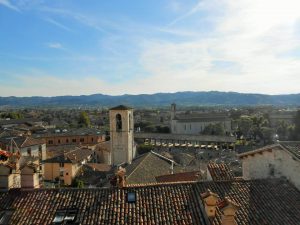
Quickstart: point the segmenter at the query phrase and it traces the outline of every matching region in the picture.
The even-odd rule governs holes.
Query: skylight
[[[136,193],[134,192],[128,192],[127,197],[127,202],[130,203],[135,203],[136,201]]]

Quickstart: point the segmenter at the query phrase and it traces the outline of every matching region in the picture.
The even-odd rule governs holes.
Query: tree
[[[272,143],[273,141],[274,130],[272,128],[266,127],[261,127],[261,131],[263,142],[264,140],[264,145]]]
[[[276,128],[276,132],[279,137],[279,140],[286,140],[286,139],[288,135],[288,126],[284,121],[280,121],[277,125]]]
[[[300,110],[298,110],[295,117],[294,121],[295,125],[294,132],[294,136],[295,140],[300,140]]]
[[[90,127],[91,123],[89,118],[87,112],[84,111],[80,113],[79,120],[78,122],[81,127]]]
[[[224,135],[225,133],[224,127],[223,127],[221,123],[216,123],[218,124],[210,124],[204,128],[204,131],[203,129],[202,134],[207,135]]]
[[[250,133],[250,130],[253,124],[253,120],[248,116],[241,116],[240,119],[237,120],[238,126],[238,131],[240,131],[244,136],[248,137]]]

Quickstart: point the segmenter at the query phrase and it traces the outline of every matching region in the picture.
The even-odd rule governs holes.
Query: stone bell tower
[[[110,131],[111,153],[111,165],[118,165],[122,163],[131,163],[134,157],[136,152],[135,150],[133,133],[134,132],[133,109],[123,105],[120,105],[109,110],[110,126]]]

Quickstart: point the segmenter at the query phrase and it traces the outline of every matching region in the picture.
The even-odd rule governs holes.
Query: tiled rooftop
[[[159,154],[153,153],[154,152],[150,152],[140,156],[135,159],[134,159],[132,163],[126,167],[127,182],[131,184],[138,183],[151,183],[156,182],[156,181],[155,177],[168,174],[171,174],[171,170],[172,160],[170,160],[164,157],[159,157]],[[174,173],[179,172],[181,172],[182,167],[174,163],[174,170],[173,168]]]
[[[211,176],[214,182],[215,181],[230,181],[234,179],[234,175],[227,164],[221,163],[223,164],[212,163],[214,162],[209,162],[207,165],[208,171],[209,171]]]
[[[189,181],[197,181],[201,180],[202,176],[200,171],[193,171],[191,172],[186,172],[171,174],[158,176],[156,177],[155,178],[158,183],[172,182]]]
[[[85,148],[76,148],[75,150],[67,152],[68,153],[58,155],[52,158],[47,159],[42,162],[46,163],[75,163],[83,161],[85,159],[93,154],[93,151],[89,149]]]
[[[100,189],[39,189],[28,191],[20,191],[14,190],[0,194],[0,212],[4,210],[12,210],[14,211],[9,224],[17,225],[36,224],[52,224],[55,214],[58,209],[74,208],[78,210],[76,219],[79,224],[154,224],[189,224],[194,225],[208,224],[207,219],[204,212],[200,194],[205,192],[209,189],[220,196],[220,203],[226,196],[239,205],[240,207],[236,214],[236,220],[238,225],[261,225],[265,224],[280,225],[285,224],[294,225],[299,224],[300,218],[300,195],[299,191],[288,183],[281,180],[253,180],[251,181],[213,182],[159,184],[148,186],[129,187],[121,189],[114,188]],[[136,203],[127,203],[127,197],[129,192],[136,194]],[[218,208],[216,218],[212,221],[211,225],[221,225],[220,218],[220,211]]]
[[[11,138],[0,138],[0,142],[6,145],[11,145],[11,142],[13,142],[13,145],[17,145],[20,148],[24,148],[36,145],[40,145],[45,144],[45,141],[41,139],[37,139],[30,137],[15,137]]]
[[[300,159],[300,142],[298,141],[279,141],[279,142],[274,144],[265,146],[261,148],[256,149],[241,153],[239,156],[242,157],[246,155],[260,152],[265,151],[272,149],[280,149],[285,150],[289,152],[295,156],[296,158]]]
[[[297,143],[296,141],[292,142],[282,142],[284,141],[278,143],[293,154],[299,159],[300,159],[300,144],[299,140]]]

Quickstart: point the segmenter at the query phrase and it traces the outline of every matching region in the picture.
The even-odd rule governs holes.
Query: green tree
[[[286,140],[286,139],[288,135],[288,126],[284,121],[280,121],[277,125],[276,128],[276,133],[278,134],[279,138],[279,140]]]
[[[241,116],[240,119],[237,120],[238,126],[238,131],[242,133],[244,136],[248,137],[250,134],[250,129],[252,128],[253,124],[253,120],[248,116]]]
[[[224,135],[225,133],[224,127],[223,127],[221,123],[216,123],[218,124],[210,124],[204,128],[204,131],[203,129],[202,134],[207,135]]]
[[[263,142],[264,140],[264,145],[269,144],[273,142],[274,129],[267,127],[261,127],[261,131]]]
[[[294,135],[294,140],[300,140],[300,110],[298,110],[295,117],[294,121],[295,125],[294,132],[293,137]]]
[[[84,111],[80,113],[79,120],[78,122],[81,127],[90,127],[91,123],[88,115],[87,112]]]

